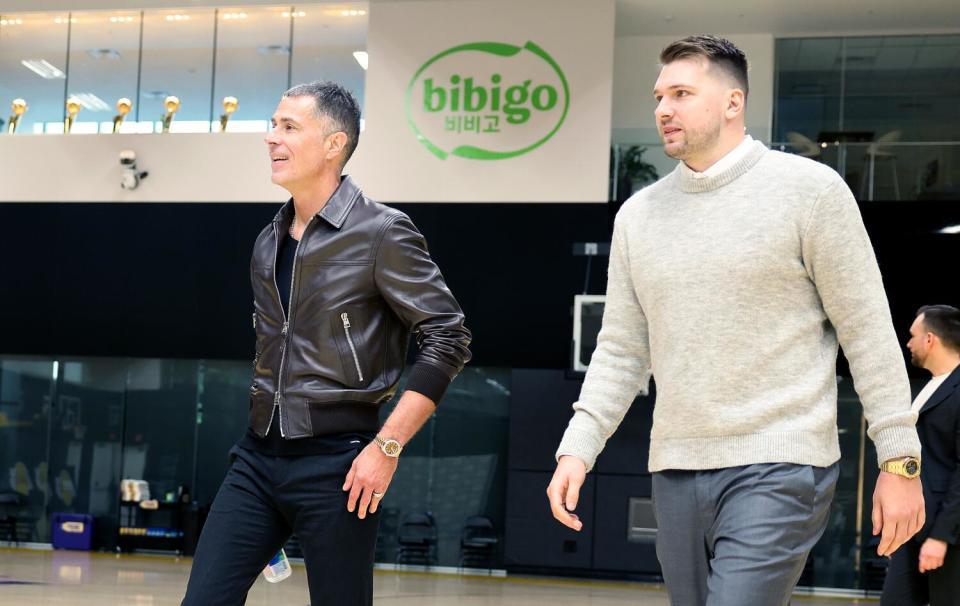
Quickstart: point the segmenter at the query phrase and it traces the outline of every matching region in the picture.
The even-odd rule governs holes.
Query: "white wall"
[[[466,1],[453,2],[401,2],[376,5],[370,16],[368,50],[371,62],[367,77],[365,146],[363,159],[353,171],[375,198],[402,201],[605,202],[607,190],[614,21],[613,0],[594,0],[587,10],[580,0]],[[569,84],[569,110],[558,131],[539,147],[518,157],[496,160],[476,160],[451,155],[443,159],[431,154],[417,138],[406,117],[404,99],[412,77],[422,65],[438,53],[455,46],[475,42],[497,42],[523,46],[528,40],[543,48],[560,66]],[[465,73],[476,73],[479,81],[488,82],[493,72],[503,72],[504,83],[531,78],[538,84],[537,68],[547,65],[542,61],[511,68],[525,53],[507,60],[476,52],[458,58],[457,69]],[[503,132],[496,135],[472,134],[460,137],[452,145],[470,145],[519,149],[539,137],[513,135],[519,127],[502,124]],[[518,146],[502,142],[514,136]],[[442,116],[425,116],[434,121]]]
[[[235,202],[284,201],[288,196],[285,191],[271,183],[269,159],[262,134],[218,133],[210,134],[26,135],[0,136],[0,201],[75,202],[79,201],[186,202],[228,201]],[[117,156],[122,149],[133,149],[138,155],[138,169],[150,172],[137,190],[127,191],[120,188],[121,167]]]

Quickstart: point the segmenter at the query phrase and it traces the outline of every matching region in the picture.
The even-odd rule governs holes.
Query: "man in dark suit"
[[[960,309],[945,305],[933,305],[920,308],[910,330],[911,337],[907,345],[914,365],[930,371],[933,377],[914,400],[913,408],[919,413],[917,427],[922,447],[922,467],[921,474],[926,510],[926,523],[914,539],[901,546],[892,556],[884,587],[881,606],[960,605],[960,449]]]

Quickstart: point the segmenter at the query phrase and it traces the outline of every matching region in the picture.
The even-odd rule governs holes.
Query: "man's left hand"
[[[357,509],[359,518],[364,519],[368,511],[372,514],[376,512],[380,502],[387,490],[398,465],[398,458],[387,457],[376,443],[370,442],[354,460],[343,487],[343,491],[349,491],[347,503],[347,510],[351,512]]]
[[[872,520],[873,524],[873,536],[883,533],[877,552],[880,556],[890,556],[904,543],[920,530],[925,522],[924,500],[920,478],[909,479],[896,474],[880,471],[873,498]]]
[[[921,548],[919,558],[919,571],[922,573],[940,568],[943,564],[948,546],[946,542],[937,539],[927,538]]]

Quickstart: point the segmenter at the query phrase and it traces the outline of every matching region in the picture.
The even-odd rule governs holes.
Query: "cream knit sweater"
[[[844,349],[880,460],[920,453],[908,380],[875,257],[853,196],[836,171],[810,160],[766,149],[755,141],[746,156],[718,175],[697,179],[679,168],[627,200],[616,218],[610,257],[606,306],[598,342],[575,411],[556,455],[577,455],[590,468],[638,393],[647,391],[651,374],[658,384],[648,466],[651,472],[669,469],[714,469],[775,461],[826,467],[839,459],[835,365],[839,346]]]

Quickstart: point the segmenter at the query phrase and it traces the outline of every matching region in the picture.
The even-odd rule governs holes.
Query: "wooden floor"
[[[175,606],[180,604],[192,560],[169,556],[115,555],[83,552],[0,549],[0,606]],[[621,582],[593,581],[521,577],[479,577],[377,570],[375,574],[375,604],[386,606],[669,606],[663,586]],[[292,576],[279,584],[270,584],[259,578],[251,591],[247,604],[253,606],[308,606],[309,601],[304,567],[295,563]],[[875,600],[797,596],[793,601],[794,606],[876,604]]]

